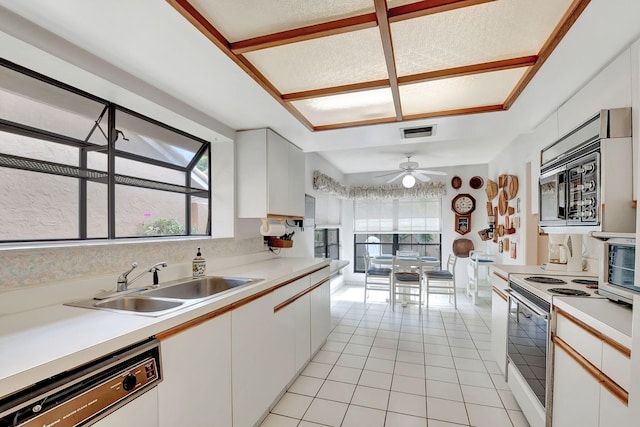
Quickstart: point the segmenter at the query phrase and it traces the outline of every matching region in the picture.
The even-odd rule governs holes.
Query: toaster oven
[[[634,278],[635,272],[635,255],[636,241],[634,233],[617,233],[616,237],[609,238],[603,242],[601,258],[602,264],[599,274],[599,294],[617,302],[632,304],[634,294],[640,294],[640,284],[636,283]]]

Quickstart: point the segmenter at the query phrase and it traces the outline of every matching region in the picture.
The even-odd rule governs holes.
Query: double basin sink
[[[202,278],[178,280],[164,284],[156,288],[148,288],[132,289],[122,292],[117,292],[87,300],[76,301],[66,304],[70,306],[122,312],[151,316],[157,316],[171,312],[184,307],[218,295],[224,292],[254,283],[262,280],[240,277],[206,276]]]

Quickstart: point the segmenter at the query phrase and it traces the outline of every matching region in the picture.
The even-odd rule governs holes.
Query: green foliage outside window
[[[141,223],[136,234],[139,236],[147,236],[170,235],[185,235],[185,225],[181,224],[174,218],[170,218],[166,219],[159,219],[146,223]]]

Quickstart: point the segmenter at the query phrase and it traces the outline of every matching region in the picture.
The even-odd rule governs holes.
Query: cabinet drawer
[[[330,272],[330,268],[331,267],[327,266],[323,268],[322,269],[315,272],[310,275],[310,285],[314,285],[320,282],[326,278],[329,277]]]
[[[563,340],[585,358],[593,365],[599,369],[602,367],[602,353],[603,343],[601,339],[595,336],[571,320],[566,317],[560,312],[558,312],[556,322],[556,335]]]
[[[291,298],[309,288],[310,284],[310,276],[305,276],[275,290],[273,300],[275,305],[279,304]]]

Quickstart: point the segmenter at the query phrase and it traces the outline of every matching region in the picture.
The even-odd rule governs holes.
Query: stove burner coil
[[[566,288],[552,288],[548,291],[564,295],[573,296],[589,296],[589,294],[588,293],[581,290],[578,290]]]
[[[592,285],[598,285],[598,281],[597,280],[589,279],[573,279],[572,282],[577,284]]]
[[[541,276],[532,276],[525,278],[525,280],[538,283],[547,284],[566,284],[567,282],[563,280],[557,278]]]

